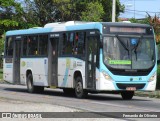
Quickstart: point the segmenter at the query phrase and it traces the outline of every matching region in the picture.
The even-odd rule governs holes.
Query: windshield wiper
[[[117,36],[119,35],[116,35],[116,37],[124,48],[125,48],[126,51],[127,49],[128,55],[129,57],[129,50],[125,45],[122,40]]]

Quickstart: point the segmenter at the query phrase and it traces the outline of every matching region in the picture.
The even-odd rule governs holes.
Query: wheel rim
[[[76,88],[76,92],[77,94],[81,94],[83,90],[82,87],[82,83],[80,82],[78,82]]]

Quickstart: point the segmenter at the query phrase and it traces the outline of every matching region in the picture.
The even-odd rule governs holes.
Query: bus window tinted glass
[[[28,55],[38,55],[38,36],[29,36],[27,40],[28,44]]]
[[[12,37],[8,37],[10,38],[7,38],[6,47],[6,56],[13,56],[13,41]]]
[[[24,37],[23,42],[23,56],[27,56],[27,37]]]
[[[74,50],[74,54],[84,54],[85,48],[85,33],[83,32],[77,32],[75,36],[75,41]]]
[[[38,51],[39,55],[47,55],[48,49],[48,35],[40,35],[39,38],[39,53]]]
[[[74,34],[72,33],[66,33],[68,34],[63,34],[63,45],[62,54],[72,54],[73,53],[74,43],[73,45],[74,40],[73,42],[74,38]]]

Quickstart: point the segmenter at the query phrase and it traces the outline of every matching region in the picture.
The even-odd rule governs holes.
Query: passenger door
[[[20,84],[20,63],[21,49],[21,41],[22,43],[21,38],[20,36],[18,37],[17,37],[13,40],[16,40],[14,42],[13,57],[13,83],[16,84]]]
[[[50,37],[49,42],[49,46],[48,61],[48,77],[49,85],[52,86],[58,86],[58,48],[59,34],[51,34]]]
[[[98,62],[97,61],[99,56],[97,55],[98,53],[98,40],[99,40],[98,36],[97,36],[95,31],[91,32],[93,31],[89,32],[88,32],[87,36],[86,49],[87,50],[86,57],[86,77],[87,85],[87,89],[96,89],[96,67],[97,63],[100,63]]]

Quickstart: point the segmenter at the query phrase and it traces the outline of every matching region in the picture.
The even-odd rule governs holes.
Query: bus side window
[[[25,36],[23,40],[23,56],[27,56],[27,36]]]
[[[47,55],[48,51],[48,35],[40,35],[39,38],[39,52],[38,50],[39,55],[44,55],[42,56]]]
[[[32,36],[28,37],[28,41],[27,39],[28,43],[28,55],[30,56],[34,55],[38,55],[38,36]]]
[[[75,39],[74,52],[75,55],[80,55],[84,54],[85,50],[85,32],[77,32],[75,36]]]
[[[10,38],[7,38],[6,47],[6,56],[13,56],[13,41],[12,37],[8,37]]]
[[[66,34],[64,32],[63,34],[62,37],[63,35],[62,40],[62,46],[61,53],[62,55],[65,54],[65,50],[66,40]]]
[[[73,42],[74,34],[72,33],[67,33],[65,34],[64,32],[63,37],[63,43],[62,47],[63,45],[62,50],[62,54],[65,55],[69,55],[73,53]]]

